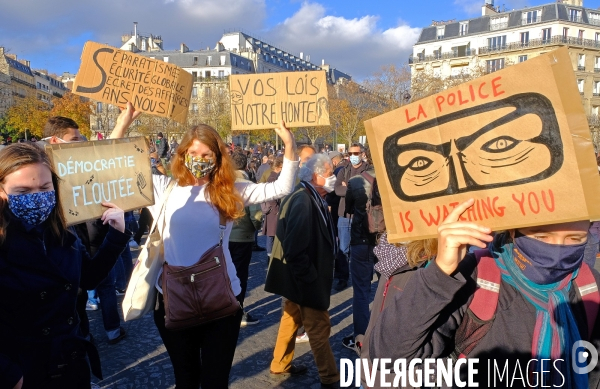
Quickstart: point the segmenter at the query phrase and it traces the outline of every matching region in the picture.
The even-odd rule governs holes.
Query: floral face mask
[[[207,159],[200,157],[196,157],[186,154],[185,159],[185,165],[195,178],[199,179],[204,177],[210,173],[213,169],[215,165],[213,159]]]
[[[56,204],[55,191],[47,191],[43,192],[15,195],[8,195],[8,204],[9,208],[16,217],[28,224],[34,226],[43,223],[49,216]]]

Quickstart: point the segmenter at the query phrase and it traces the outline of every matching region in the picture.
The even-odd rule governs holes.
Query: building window
[[[163,61],[168,63],[169,61],[169,57],[168,56],[164,56],[163,59]]]
[[[506,44],[506,35],[502,35],[504,36],[499,36],[491,38],[488,38],[488,48],[491,50],[498,50],[504,48]]]
[[[509,17],[505,16],[504,17],[500,17],[494,18],[490,20],[490,30],[493,31],[507,28],[508,26],[508,18]]]
[[[438,26],[437,29],[437,40],[442,39],[444,38],[445,30],[445,26]]]
[[[568,27],[564,27],[563,29],[563,33],[562,34],[563,38],[567,38],[568,37],[568,33],[569,29]]]
[[[590,24],[595,25],[600,25],[600,15],[599,13],[589,12],[588,15],[588,19]]]
[[[533,10],[535,11],[529,11],[525,13],[523,13],[523,24],[526,24],[537,23],[541,21],[541,11],[537,10]]]
[[[99,102],[98,102],[96,106],[96,113],[102,113],[103,105],[103,103]]]
[[[206,64],[210,66],[212,61],[212,56],[207,56]]]
[[[193,81],[197,81],[198,75],[198,73],[194,71],[193,73],[192,71]]]
[[[226,61],[226,57],[225,55],[221,55],[220,58],[220,64],[221,66],[225,65]]]
[[[496,71],[504,68],[504,58],[500,59],[490,60],[486,61],[486,69],[487,73],[495,72]]]
[[[210,79],[211,77],[211,71],[205,71],[205,77],[206,79]]]
[[[600,81],[594,81],[593,84],[593,96],[600,96]]]
[[[218,73],[219,78],[224,78],[224,70],[219,70]]]
[[[582,79],[578,79],[577,81],[578,87],[578,89],[581,95],[582,94],[584,93],[584,80]]]
[[[520,63],[526,61],[528,57],[527,55],[520,55],[518,58],[518,62]]]
[[[520,34],[520,38],[522,46],[527,46],[529,42],[529,32],[524,32]]]
[[[463,36],[468,34],[468,22],[466,23],[460,23],[460,36]]]
[[[594,66],[594,71],[596,72],[600,72],[600,57],[596,56],[598,57],[595,57]]]
[[[542,29],[542,39],[543,43],[547,43],[550,42],[551,38],[551,28],[544,28],[546,29]]]
[[[195,97],[193,98],[197,97],[197,87],[193,87],[192,90],[192,97]]]
[[[581,13],[581,11],[576,9],[569,9],[569,20],[575,22],[582,22]]]
[[[433,57],[436,59],[441,59],[441,50],[442,50],[440,46],[438,49],[434,49],[433,53]]]
[[[598,116],[600,111],[599,110],[599,106],[592,106],[592,108],[591,112],[592,116],[596,116],[596,117]]]
[[[585,71],[585,54],[578,54],[578,68],[576,68],[580,71]]]
[[[192,106],[192,111],[196,113],[198,112],[198,107],[197,103],[193,103]]]
[[[205,87],[204,94],[205,97],[210,97],[211,95],[211,88],[209,87]]]

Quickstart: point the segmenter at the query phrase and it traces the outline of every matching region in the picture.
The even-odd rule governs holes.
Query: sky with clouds
[[[83,44],[87,39],[120,47],[121,35],[133,31],[133,21],[138,22],[138,32],[163,36],[165,49],[177,49],[182,42],[194,50],[214,46],[225,30],[241,30],[295,54],[302,52],[311,56],[311,61],[320,65],[321,59],[360,80],[374,73],[383,65],[405,63],[422,27],[429,25],[432,20],[467,19],[479,16],[484,0],[376,0],[372,1],[340,0],[314,1],[280,0],[105,0],[98,1],[76,0],[0,0],[0,45],[22,58],[30,60],[32,68],[45,69],[61,75],[65,71],[74,73],[78,71]],[[495,0],[496,4],[510,9],[553,2],[551,0]],[[594,8],[600,7],[600,0],[584,0],[585,7]]]

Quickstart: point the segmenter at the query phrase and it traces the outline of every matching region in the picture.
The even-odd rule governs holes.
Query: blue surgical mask
[[[56,204],[55,191],[47,191],[42,192],[14,195],[8,195],[8,207],[15,216],[26,224],[34,226],[43,223],[49,216]]]
[[[352,155],[351,157],[350,155],[350,160],[351,164],[356,166],[357,165],[361,163],[361,159],[360,156],[358,156]]]

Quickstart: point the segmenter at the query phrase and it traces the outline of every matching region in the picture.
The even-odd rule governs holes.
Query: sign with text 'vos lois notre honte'
[[[161,117],[170,118],[182,124],[186,124],[186,120],[189,109],[193,80],[192,75],[178,66],[123,50],[93,42],[86,42],[81,58],[82,62],[73,86],[73,93],[98,101],[104,102],[123,107],[127,102],[131,102],[135,109],[147,113]]]
[[[287,127],[322,126],[329,126],[329,108],[328,91],[325,71],[308,71],[306,72],[283,72],[260,74],[230,75],[231,118],[233,130],[267,129],[277,127],[283,119]]]
[[[115,204],[125,211],[141,208],[154,204],[154,195],[152,183],[151,169],[147,142],[144,137],[129,138],[64,144],[47,145],[46,150],[50,156],[55,170],[61,180],[59,187],[61,202],[68,225],[75,224],[99,218],[106,209],[101,202],[110,202]]]
[[[600,218],[600,183],[589,128],[568,51],[564,48],[528,60],[418,101],[365,122],[383,203],[390,242],[436,237],[438,227],[458,204],[472,198],[476,203],[460,218],[498,230]]]

